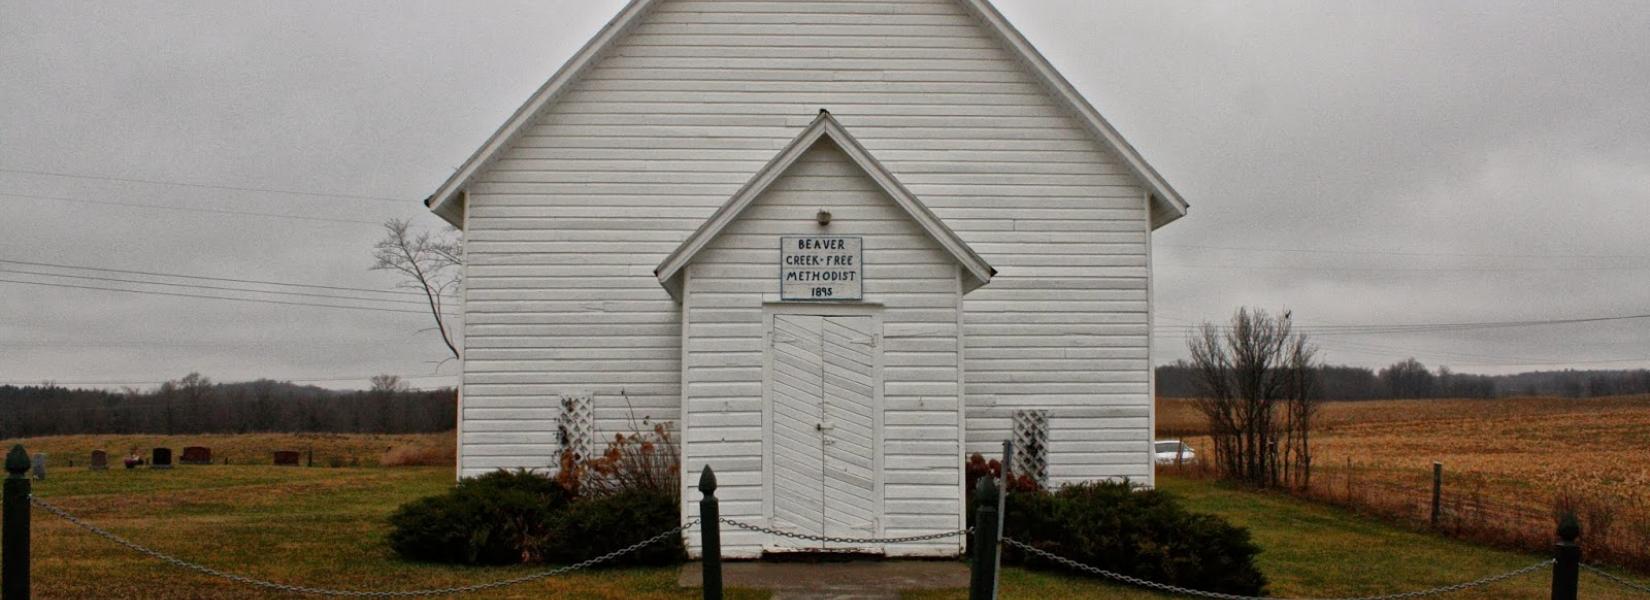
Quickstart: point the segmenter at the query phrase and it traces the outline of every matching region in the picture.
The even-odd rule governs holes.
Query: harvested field
[[[1441,527],[1469,537],[1514,545],[1545,544],[1550,538],[1555,510],[1562,505],[1578,512],[1595,556],[1650,570],[1650,397],[1618,397],[1594,399],[1523,398],[1487,400],[1402,400],[1325,403],[1314,434],[1313,497],[1422,522],[1430,521],[1433,462],[1440,462],[1444,468]],[[1160,400],[1159,437],[1184,436],[1196,447],[1208,446],[1199,440],[1207,431],[1194,405],[1188,400]]]

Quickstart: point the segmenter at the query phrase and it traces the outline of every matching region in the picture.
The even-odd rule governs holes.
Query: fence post
[[[971,576],[970,600],[995,600],[994,594],[997,578],[997,564],[999,548],[998,514],[996,508],[998,489],[991,476],[981,477],[977,486],[975,496],[978,507],[975,520],[974,557]]]
[[[1431,508],[1430,523],[1433,528],[1437,528],[1440,524],[1441,510],[1441,497],[1442,475],[1443,466],[1441,462],[1433,462],[1433,480],[1431,502]]]
[[[1551,600],[1577,600],[1579,584],[1579,569],[1581,557],[1581,547],[1576,543],[1581,532],[1579,524],[1573,513],[1567,513],[1561,517],[1558,529],[1560,540],[1556,546],[1551,595]]]
[[[5,460],[5,468],[8,474],[3,486],[3,522],[0,527],[0,576],[4,581],[0,586],[0,600],[28,600],[30,595],[30,505],[31,483],[27,474],[31,466],[30,458],[22,445],[18,444],[11,449]]]
[[[1006,498],[1011,488],[1013,475],[1012,462],[1014,457],[1012,440],[1003,440],[1003,455],[1000,472],[1001,478],[996,503],[997,514],[996,529],[999,538],[1004,529],[1004,521],[1006,517]],[[1001,555],[1000,550],[993,553],[993,574],[1000,572],[1001,562]],[[1000,583],[994,575],[992,583],[992,598],[998,597]]]
[[[707,464],[702,471],[698,487],[702,494],[700,505],[700,524],[702,535],[701,551],[702,559],[702,584],[704,600],[721,600],[723,596],[723,583],[720,552],[720,535],[719,502],[715,495],[717,484],[713,469]]]

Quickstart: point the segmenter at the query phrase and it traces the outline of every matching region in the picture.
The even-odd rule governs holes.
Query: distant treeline
[[[72,389],[48,384],[37,386],[0,386],[0,438],[84,434],[183,434],[268,432],[411,433],[447,431],[456,424],[456,391],[450,388],[431,391],[411,390],[396,377],[376,377],[371,391],[341,391],[269,380],[219,385],[196,373],[149,390]]]
[[[1444,366],[1434,371],[1412,358],[1378,370],[1360,367],[1327,365],[1317,367],[1319,397],[1326,400],[1360,400],[1402,398],[1489,398],[1519,396],[1550,396],[1576,398],[1643,394],[1650,395],[1650,370],[1537,371],[1508,375],[1483,375],[1456,373]],[[1178,361],[1172,364],[1156,367],[1157,393],[1160,397],[1193,397],[1197,395],[1194,367],[1188,361]]]

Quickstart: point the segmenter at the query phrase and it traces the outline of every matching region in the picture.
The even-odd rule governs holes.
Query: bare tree
[[[391,374],[381,374],[370,377],[371,392],[389,393],[393,393],[409,391],[411,388],[410,384],[399,376]]]
[[[1315,407],[1317,368],[1313,363],[1316,352],[1303,335],[1293,334],[1289,312],[1275,319],[1263,310],[1242,308],[1225,328],[1204,322],[1197,336],[1188,341],[1199,394],[1197,404],[1209,421],[1216,467],[1224,477],[1262,487],[1304,482],[1310,463],[1309,431]]]
[[[376,243],[373,249],[375,263],[371,270],[387,270],[399,273],[404,277],[397,287],[416,290],[425,296],[437,329],[453,360],[461,358],[461,354],[453,340],[447,313],[443,311],[445,297],[458,289],[462,282],[462,252],[460,242],[452,229],[445,235],[437,236],[428,231],[413,232],[410,221],[391,218],[383,224],[385,236]]]

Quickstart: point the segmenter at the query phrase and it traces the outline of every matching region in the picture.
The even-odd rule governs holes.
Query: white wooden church
[[[1122,477],[1152,480],[1151,233],[1186,214],[1187,204],[987,0],[634,0],[548,81],[427,201],[431,210],[464,230],[466,252],[459,474],[519,467],[548,468],[565,445],[598,446],[641,416],[678,424],[684,473],[684,521],[695,513],[696,475],[707,463],[719,473],[723,516],[799,533],[860,537],[918,535],[962,528],[966,454],[997,455],[1003,439],[1020,439],[1019,469],[1049,484]],[[744,558],[794,548],[799,542],[727,529],[723,554]],[[862,549],[894,555],[957,555],[964,541]]]

